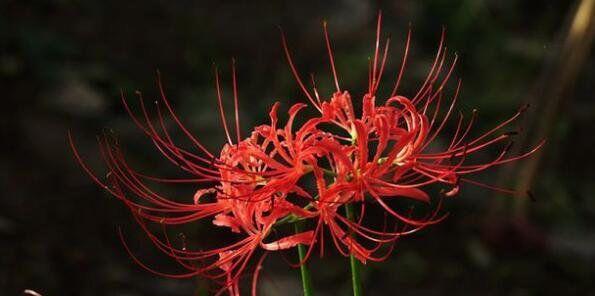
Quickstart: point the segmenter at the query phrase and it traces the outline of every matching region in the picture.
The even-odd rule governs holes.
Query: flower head
[[[278,121],[279,103],[275,103],[269,113],[269,123],[254,127],[247,138],[242,138],[239,116],[238,90],[235,75],[235,62],[232,66],[233,95],[235,111],[235,135],[229,127],[223,106],[218,71],[214,73],[221,121],[226,141],[218,153],[211,152],[187,129],[176,115],[158,78],[161,99],[156,105],[157,121],[152,121],[140,93],[138,93],[142,116],[135,115],[123,94],[123,104],[138,127],[152,142],[165,158],[189,176],[175,179],[155,177],[137,171],[129,165],[117,140],[107,136],[99,138],[101,153],[110,173],[105,179],[97,177],[83,161],[71,140],[74,155],[91,178],[126,205],[156,247],[179,263],[187,271],[177,274],[167,274],[154,270],[131,254],[140,265],[156,273],[174,278],[201,276],[215,280],[232,295],[239,295],[239,281],[244,271],[255,263],[254,284],[266,253],[291,249],[300,244],[309,246],[306,257],[295,265],[303,264],[317,247],[322,257],[327,236],[340,253],[354,256],[362,262],[383,260],[389,255],[397,239],[440,221],[447,216],[440,211],[443,197],[456,196],[464,182],[508,193],[512,191],[474,181],[468,175],[526,157],[542,145],[522,155],[508,156],[510,134],[501,131],[519,116],[523,110],[479,136],[469,137],[477,116],[475,110],[468,121],[459,112],[454,133],[447,145],[440,151],[431,146],[451,117],[455,116],[454,108],[461,85],[460,79],[453,94],[447,96],[445,89],[457,62],[457,56],[448,61],[443,32],[433,64],[419,90],[412,97],[399,94],[399,87],[406,68],[411,32],[407,36],[403,58],[391,94],[380,97],[377,92],[385,71],[390,39],[380,48],[381,18],[379,14],[373,57],[370,61],[368,89],[361,99],[362,111],[355,110],[351,93],[341,88],[326,23],[323,28],[335,90],[327,99],[322,99],[315,86],[307,88],[293,62],[286,38],[282,32],[282,44],[289,66],[308,103],[299,103],[288,108],[288,121],[283,124]],[[234,239],[208,249],[191,250],[173,243],[165,227],[203,222],[235,234]],[[153,182],[175,185],[181,183],[194,184],[197,188],[195,195],[186,197],[182,201],[161,195],[150,187]],[[175,143],[165,126],[167,120],[173,121],[193,145],[194,149],[184,148]],[[472,154],[500,143],[501,151],[495,159],[485,162],[472,162]],[[395,206],[394,200],[408,201],[412,204],[424,205],[428,209],[423,215],[414,215],[410,208]],[[319,112],[296,126],[295,119],[304,108],[314,108]],[[432,198],[426,189],[430,184],[440,184],[445,188],[442,195]],[[310,227],[301,232],[286,232],[284,224],[305,223]],[[384,214],[382,226],[370,222],[370,211]],[[156,232],[149,224],[161,225],[164,231]],[[357,208],[355,212],[342,212],[346,206]],[[216,241],[209,241],[207,245],[217,245]],[[258,255],[261,260],[251,260]]]

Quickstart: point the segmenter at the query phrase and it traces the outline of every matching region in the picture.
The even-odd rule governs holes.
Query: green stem
[[[353,254],[350,254],[350,265],[353,294],[355,296],[361,296],[363,295],[361,286],[360,265],[361,264]],[[349,220],[354,221],[355,219],[353,204],[349,203],[345,205],[346,215]]]
[[[310,274],[309,270],[305,262],[300,266],[301,279],[302,281],[303,292],[304,296],[312,296],[313,292]],[[299,259],[301,263],[304,259],[307,253],[306,246],[302,244],[298,244],[298,249]],[[302,233],[304,228],[304,221],[298,221],[294,223],[295,233]]]

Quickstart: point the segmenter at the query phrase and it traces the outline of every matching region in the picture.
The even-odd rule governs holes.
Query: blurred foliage
[[[413,29],[412,52],[402,90],[409,96],[423,82],[444,25],[447,29],[448,48],[462,57],[455,75],[464,79],[460,110],[480,109],[479,130],[484,130],[515,111],[539,85],[539,77],[560,46],[572,1],[498,1],[494,0],[428,1],[313,1],[309,3],[294,1],[83,1],[68,0],[6,1],[0,3],[0,81],[3,91],[0,121],[3,141],[0,156],[0,251],[0,295],[17,295],[27,288],[49,295],[205,295],[206,282],[162,279],[142,270],[131,261],[118,240],[116,227],[121,226],[137,255],[167,270],[175,270],[175,263],[157,255],[132,222],[125,208],[91,183],[72,160],[65,138],[71,129],[84,156],[98,171],[102,168],[92,135],[113,130],[124,143],[132,162],[142,169],[170,174],[176,170],[160,160],[150,143],[136,130],[119,103],[120,89],[131,99],[138,88],[150,100],[156,96],[155,72],[161,70],[168,95],[183,119],[208,146],[216,149],[224,141],[215,110],[212,64],[216,63],[224,73],[225,94],[230,94],[229,64],[232,57],[238,60],[241,118],[244,128],[264,122],[270,106],[277,99],[285,106],[303,100],[282,56],[277,25],[284,27],[301,73],[316,73],[322,94],[330,94],[330,79],[320,21],[328,19],[342,83],[359,96],[367,82],[367,59],[373,47],[375,13],[382,8],[385,18],[384,33],[392,35],[392,54],[386,79],[396,72],[409,23]],[[592,52],[562,106],[533,188],[538,202],[530,203],[525,221],[509,220],[506,206],[493,201],[511,199],[480,188],[465,187],[460,197],[448,202],[449,220],[400,242],[394,255],[385,263],[367,265],[363,274],[368,295],[443,295],[458,294],[505,295],[588,294],[594,291],[595,233],[590,226],[595,216],[593,156],[595,149],[592,128],[595,124],[594,88],[595,62]],[[313,261],[314,283],[321,295],[347,295],[349,290],[347,260],[333,253]],[[279,257],[267,261],[260,285],[264,295],[290,295],[299,289],[297,271],[289,269]],[[496,170],[481,179],[498,184],[503,178]],[[186,230],[200,242],[201,228]],[[193,188],[184,188],[176,194],[191,193]]]

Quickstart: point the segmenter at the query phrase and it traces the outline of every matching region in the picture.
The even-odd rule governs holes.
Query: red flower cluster
[[[152,177],[134,170],[127,162],[117,142],[106,136],[99,140],[103,157],[110,172],[105,181],[97,177],[84,163],[73,144],[74,154],[83,167],[95,181],[129,207],[133,215],[159,250],[176,260],[187,272],[180,274],[166,274],[155,271],[133,256],[140,265],[156,273],[172,277],[203,276],[219,282],[232,295],[239,295],[238,281],[256,254],[290,249],[300,244],[309,246],[302,264],[309,258],[316,246],[323,255],[326,236],[343,256],[353,255],[362,262],[383,260],[389,255],[397,239],[443,219],[446,215],[439,215],[442,198],[457,195],[461,183],[469,183],[505,192],[509,191],[467,179],[467,175],[528,156],[540,146],[522,155],[507,156],[510,133],[501,133],[502,129],[518,117],[522,110],[492,129],[475,138],[468,138],[476,116],[475,111],[467,122],[460,112],[452,138],[441,152],[429,151],[428,147],[443,129],[452,114],[461,83],[459,82],[445,112],[440,112],[445,100],[444,89],[453,71],[457,57],[447,66],[443,34],[434,61],[424,82],[413,97],[397,95],[406,64],[410,37],[409,32],[400,69],[389,98],[381,100],[376,95],[385,67],[390,39],[380,48],[381,17],[379,16],[374,54],[370,62],[368,89],[362,99],[361,113],[355,111],[350,93],[341,88],[335,68],[333,53],[325,24],[324,34],[336,91],[328,100],[322,101],[315,86],[310,90],[305,86],[294,65],[283,33],[282,44],[290,67],[309,104],[295,104],[289,109],[287,122],[282,126],[278,119],[279,102],[269,112],[270,123],[254,128],[249,137],[242,140],[239,123],[237,85],[233,66],[233,85],[235,109],[235,142],[226,120],[219,83],[219,74],[215,72],[219,110],[227,141],[217,156],[205,148],[180,121],[166,97],[160,82],[161,100],[157,105],[158,121],[153,123],[139,93],[143,116],[139,118],[132,112],[123,96],[124,105],[135,122],[167,159],[192,177],[187,179],[167,179]],[[206,250],[192,250],[174,245],[165,231],[159,235],[148,226],[149,222],[164,226],[192,223],[198,221],[206,221],[235,233],[235,241]],[[161,195],[150,188],[148,182],[205,184],[183,203]],[[196,150],[184,149],[175,143],[165,127],[163,106],[171,118],[194,145]],[[485,148],[502,143],[502,150],[495,159],[481,163],[468,163],[472,154]],[[429,210],[422,216],[395,204],[395,200],[429,205]],[[447,189],[433,202],[425,189],[429,184],[444,184]],[[301,110],[308,107],[314,107],[319,113],[297,125],[295,120]],[[374,210],[384,212],[383,222],[374,224],[369,212]],[[301,223],[307,226],[304,231],[288,233],[286,225]],[[264,255],[257,261],[252,293]]]

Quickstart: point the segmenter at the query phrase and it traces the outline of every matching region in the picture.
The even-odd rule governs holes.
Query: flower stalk
[[[352,286],[354,296],[359,296],[363,295],[362,290],[361,278],[360,271],[361,264],[357,259],[352,253],[349,257],[350,262],[350,266]],[[347,219],[354,221],[355,217],[353,205],[352,203],[346,203],[345,207]],[[349,235],[353,236],[353,232]]]
[[[304,244],[300,244],[297,246],[300,264],[300,272],[303,290],[303,296],[312,296],[313,294],[310,272],[305,261],[306,253],[306,248]],[[297,221],[294,225],[294,227],[296,234],[302,233],[304,230],[304,221]]]

